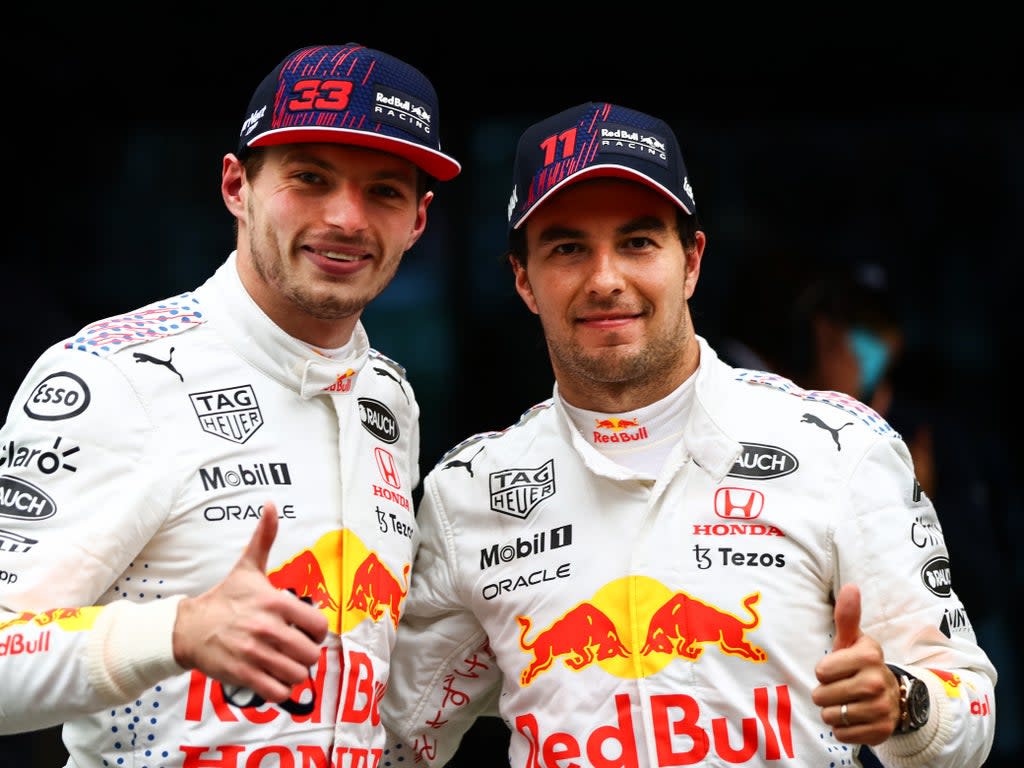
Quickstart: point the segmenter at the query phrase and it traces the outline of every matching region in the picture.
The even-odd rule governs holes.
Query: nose
[[[591,268],[587,280],[587,288],[589,292],[598,295],[608,295],[623,291],[625,280],[619,257],[612,244],[594,249],[590,262]]]
[[[325,218],[328,224],[347,233],[355,233],[366,229],[368,225],[367,208],[367,202],[359,185],[347,181],[340,184],[327,196],[325,206]]]

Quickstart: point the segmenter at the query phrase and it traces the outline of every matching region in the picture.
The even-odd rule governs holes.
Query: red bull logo
[[[639,418],[627,419],[614,417],[599,419],[595,419],[595,429],[592,434],[592,439],[595,444],[622,443],[644,440],[649,437],[647,428],[640,426]]]
[[[16,616],[6,621],[0,621],[0,632],[14,626],[32,623],[40,626],[44,626],[55,623],[66,631],[78,631],[91,628],[96,616],[103,607],[95,606],[89,607],[67,608],[58,608],[41,611],[22,611]]]
[[[52,634],[49,630],[42,632],[25,633],[17,631],[7,631],[11,628],[33,624],[42,628],[55,624],[65,631],[79,631],[91,628],[101,607],[84,607],[82,608],[58,608],[41,611],[23,611],[4,621],[0,621],[0,657],[7,656],[27,655],[48,652],[51,648]]]
[[[514,727],[530,746],[524,768],[550,768],[576,757],[571,765],[595,768],[639,768],[647,763],[638,750],[637,734],[645,734],[649,728],[657,749],[657,766],[678,766],[704,764],[705,760],[716,765],[745,763],[757,757],[767,761],[792,760],[795,756],[792,735],[792,709],[789,689],[786,685],[753,688],[753,703],[748,716],[731,720],[722,716],[710,716],[702,711],[698,700],[686,694],[663,694],[650,697],[650,706],[646,708],[632,701],[628,693],[614,696],[614,720],[594,728],[587,734],[560,732],[545,733],[536,714],[528,713],[515,718]],[[647,711],[650,715],[647,723],[634,721],[634,714]]]
[[[767,652],[747,640],[747,634],[760,625],[760,617],[755,608],[760,599],[759,591],[748,595],[741,602],[747,614],[746,620],[681,591],[673,593],[660,583],[647,577],[635,576],[610,583],[597,592],[591,600],[573,607],[530,641],[531,618],[522,616],[517,618],[520,628],[520,648],[534,657],[520,674],[520,685],[527,686],[540,674],[550,669],[559,656],[567,668],[578,671],[597,663],[607,672],[620,677],[631,678],[654,673],[678,657],[688,661],[697,661],[708,645],[716,646],[721,653],[757,663],[767,660]],[[621,640],[621,636],[643,636],[646,640],[636,656]],[[626,608],[631,602],[637,606],[635,619]],[[633,628],[622,635],[617,627]],[[643,602],[636,604],[636,595],[644,595]]]
[[[297,597],[308,600],[327,615],[331,631],[341,635],[368,617],[376,623],[386,615],[396,627],[407,592],[411,563],[404,564],[401,583],[375,552],[367,549],[358,536],[348,530],[328,532],[309,548],[299,553],[267,575],[273,586],[294,592]]]
[[[701,600],[692,597],[683,592],[678,592],[656,611],[649,624],[646,643],[641,650],[642,655],[653,653],[674,653],[688,660],[696,660],[703,653],[705,644],[715,644],[722,653],[738,656],[754,662],[764,662],[768,656],[764,650],[750,644],[745,638],[746,632],[759,626],[760,619],[754,607],[761,597],[757,591],[746,597],[742,603],[751,617],[746,623],[736,616]]]
[[[939,678],[942,682],[947,696],[951,698],[959,698],[961,686],[961,677],[956,673],[938,669],[929,668],[929,670]]]
[[[407,563],[403,568],[401,585],[375,553],[371,553],[356,569],[346,609],[363,611],[369,614],[374,621],[378,621],[383,615],[387,611],[394,627],[397,629],[401,612],[401,606],[407,594],[411,564]]]
[[[355,377],[355,371],[350,368],[342,374],[336,375],[335,381],[321,390],[325,392],[338,392],[345,393],[350,391]]]
[[[321,565],[313,551],[307,550],[294,557],[278,569],[268,574],[269,581],[276,587],[293,591],[301,599],[308,599],[312,605],[323,610],[337,612],[339,603],[330,593]]]
[[[534,653],[534,661],[521,673],[521,685],[526,686],[541,672],[549,668],[557,656],[566,656],[565,664],[573,669],[579,670],[598,660],[604,660],[617,656],[624,658],[629,657],[629,651],[621,641],[614,625],[601,611],[591,605],[584,603],[572,609],[546,629],[541,632],[533,642],[527,642],[526,636],[532,626],[529,617],[517,617],[521,628],[520,643],[521,649]]]

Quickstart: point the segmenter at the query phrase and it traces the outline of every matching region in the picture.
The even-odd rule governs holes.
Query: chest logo
[[[363,397],[358,399],[358,407],[360,419],[363,426],[368,432],[389,445],[397,442],[400,436],[400,431],[397,419],[392,411],[384,404],[377,400]]]
[[[522,519],[526,518],[540,502],[554,495],[555,487],[554,460],[550,458],[545,464],[534,468],[511,468],[491,473],[489,477],[490,491],[490,508],[494,511]]]
[[[252,386],[249,384],[198,393],[190,393],[189,396],[201,425],[204,431],[235,443],[244,444],[263,424],[262,414]]]

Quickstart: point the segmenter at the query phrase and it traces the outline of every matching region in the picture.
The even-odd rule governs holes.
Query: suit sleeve
[[[930,715],[926,726],[909,734],[895,734],[874,750],[888,768],[927,766],[962,768],[983,765],[994,740],[996,669],[977,641],[965,607],[954,590],[948,553],[937,511],[915,480],[910,452],[898,437],[874,442],[854,467],[845,496],[850,506],[847,521],[836,530],[837,583],[858,583],[862,592],[862,630],[882,644],[886,660],[924,681],[930,692]]]
[[[428,765],[443,766],[454,756],[462,739],[479,715],[496,714],[501,677],[484,628],[460,601],[456,578],[457,561],[454,552],[454,537],[438,490],[436,474],[429,474],[424,483],[424,493],[417,519],[421,535],[412,575],[410,594],[403,613],[391,662],[390,683],[381,705],[381,715],[397,753],[411,754]]]
[[[140,400],[122,374],[106,358],[55,346],[41,356],[16,393],[0,436],[0,612],[0,734],[34,730],[132,698],[158,680],[181,671],[173,659],[170,643],[177,598],[167,598],[144,605],[117,599],[126,595],[127,586],[114,582],[160,527],[167,513],[165,504],[157,503],[155,434]]]

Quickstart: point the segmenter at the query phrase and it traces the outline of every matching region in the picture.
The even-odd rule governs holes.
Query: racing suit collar
[[[361,321],[357,322],[352,335],[352,353],[344,358],[326,358],[302,342],[292,337],[275,324],[256,304],[245,290],[236,267],[237,252],[233,251],[207,282],[208,287],[222,297],[229,311],[216,318],[216,322],[228,327],[222,337],[242,357],[259,370],[306,399],[319,395],[342,395],[350,390],[355,378],[367,362],[369,353],[369,341]]]

